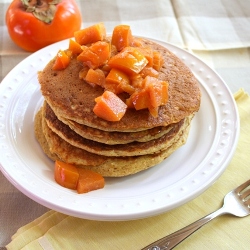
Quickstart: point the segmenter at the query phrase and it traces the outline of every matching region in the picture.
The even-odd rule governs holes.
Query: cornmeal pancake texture
[[[64,140],[50,129],[47,125],[42,110],[41,110],[36,114],[35,121],[35,133],[36,137],[42,148],[44,152],[48,157],[54,161],[59,160],[72,164],[82,168],[89,169],[101,174],[105,177],[120,177],[129,175],[134,174],[152,167],[161,162],[175,151],[185,143],[188,135],[189,130],[189,126],[179,135],[179,139],[168,148],[165,150],[158,153],[139,156],[117,157],[109,157],[98,155],[93,154],[89,152],[74,146]]]
[[[109,156],[130,156],[150,154],[158,152],[163,150],[169,147],[174,141],[178,139],[178,135],[190,124],[190,118],[188,117],[175,124],[169,132],[157,139],[155,139],[145,142],[133,142],[126,144],[122,144],[110,145],[83,138],[77,133],[70,129],[70,127],[58,120],[53,112],[47,112],[46,105],[45,106],[45,119],[50,129],[61,137],[66,141],[71,144],[75,146],[83,149],[92,153]]]
[[[39,72],[38,77],[41,87],[41,91],[43,96],[55,113],[57,117],[62,117],[90,127],[106,131],[118,131],[122,132],[127,131],[135,132],[161,126],[166,126],[173,123],[177,123],[194,112],[198,111],[201,97],[198,82],[190,70],[186,67],[184,63],[167,49],[157,44],[143,39],[145,46],[151,46],[152,49],[160,51],[164,58],[164,63],[160,71],[159,79],[168,81],[169,85],[169,99],[167,103],[159,108],[159,113],[157,118],[152,117],[147,109],[138,111],[132,109],[128,109],[124,117],[118,122],[109,122],[98,117],[92,112],[95,105],[94,99],[103,93],[103,89],[98,86],[94,88],[79,78],[79,72],[83,66],[76,59],[72,59],[69,65],[65,70],[55,71],[52,68],[55,59],[51,60],[44,69],[43,71]]]
[[[168,126],[164,126],[156,127],[146,130],[139,131],[133,132],[118,132],[114,131],[110,132],[108,131],[104,131],[81,124],[78,123],[72,120],[66,119],[62,117],[58,117],[59,121],[60,120],[81,136],[87,139],[90,139],[99,142],[112,145],[119,144],[124,144],[136,141],[141,142],[145,142],[150,141],[150,140],[159,138],[167,133],[171,130],[173,129],[174,124],[169,124]]]
[[[141,142],[146,142],[155,139],[159,138],[167,133],[174,128],[174,123],[167,126],[161,126],[146,130],[134,132],[118,132],[114,131],[112,132],[104,131],[81,124],[71,120],[65,119],[62,117],[56,117],[55,114],[49,105],[45,101],[44,106],[45,104],[45,115],[47,119],[51,121],[58,119],[70,127],[74,131],[84,138],[111,145],[116,144],[124,144],[136,141]]]

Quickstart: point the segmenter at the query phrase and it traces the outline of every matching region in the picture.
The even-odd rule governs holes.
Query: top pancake
[[[106,131],[140,131],[160,126],[166,126],[173,123],[176,123],[198,110],[200,105],[200,91],[198,83],[191,71],[184,65],[184,63],[167,49],[153,42],[143,39],[144,46],[151,46],[152,49],[160,51],[164,58],[164,63],[161,69],[159,79],[168,81],[169,85],[169,99],[166,105],[160,106],[157,118],[152,117],[147,109],[137,111],[129,108],[123,118],[118,122],[110,122],[96,116],[93,111],[95,104],[94,99],[102,94],[104,90],[100,87],[92,87],[79,78],[79,72],[82,68],[82,64],[75,59],[72,59],[69,65],[65,70],[55,71],[52,68],[55,59],[51,60],[47,65],[42,72],[39,72],[38,77],[41,87],[42,94],[57,116],[72,120],[80,124]]]

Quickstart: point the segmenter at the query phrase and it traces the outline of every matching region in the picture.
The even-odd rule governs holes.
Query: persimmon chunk
[[[130,75],[137,74],[147,65],[148,61],[144,55],[139,52],[136,48],[132,47],[127,47],[119,53],[114,56],[109,60],[108,65],[112,68],[116,68],[121,70]]]
[[[85,81],[87,81],[90,85],[95,86],[95,85],[104,86],[105,80],[105,75],[104,73],[101,69],[97,69],[93,70],[94,69],[89,69],[85,77]]]
[[[70,54],[63,50],[59,50],[56,56],[55,62],[54,63],[52,67],[53,70],[62,70],[64,69],[69,65],[70,61]]]
[[[130,96],[131,102],[136,110],[147,109],[150,103],[149,93],[147,89],[143,88],[135,92]]]
[[[98,55],[91,51],[88,47],[84,46],[82,46],[83,50],[77,57],[77,60],[83,63],[89,67],[89,68],[93,68],[93,69],[98,67],[99,63],[99,60]]]
[[[157,116],[158,118],[158,113],[159,107],[155,107],[149,106],[148,109],[151,115],[156,118]]]
[[[79,75],[79,79],[81,79],[85,80],[87,74],[89,70],[89,66],[88,68],[85,64],[81,70],[80,69]]]
[[[130,80],[128,76],[123,72],[117,69],[113,68],[112,68],[109,73],[106,77],[106,80],[104,86],[106,90],[109,90],[116,94],[122,93],[123,92],[132,93],[134,92],[134,88],[130,85]]]
[[[106,37],[106,29],[103,23],[98,23],[94,25],[93,25],[75,32],[74,35],[76,42],[80,44],[80,45],[84,45],[97,42],[98,41],[103,41]]]
[[[141,70],[140,75],[144,78],[147,76],[151,76],[157,78],[158,78],[159,74],[159,72],[152,67],[151,67],[147,65],[148,66],[146,66]]]
[[[139,47],[137,48],[136,48],[141,54],[145,56],[148,61],[148,62],[147,66],[151,66],[152,68],[153,64],[154,53],[153,50],[149,47]]]
[[[77,55],[81,53],[82,52],[82,48],[80,44],[79,44],[75,41],[72,39],[70,39],[69,42],[69,50],[72,51],[73,54]]]
[[[79,177],[79,174],[76,166],[59,161],[56,161],[55,164],[54,177],[57,183],[62,186],[67,188],[76,190]]]
[[[99,65],[101,65],[105,63],[110,57],[111,49],[111,44],[106,42],[100,41],[99,42],[93,43],[89,48],[91,51],[98,55],[99,59]]]
[[[134,37],[133,38],[131,45],[134,47],[142,47],[143,45],[142,38],[138,38]]]
[[[126,111],[127,107],[127,106],[117,95],[110,91],[105,90],[103,94],[95,99],[96,103],[94,107],[93,112],[99,117],[105,120],[110,121],[119,121],[124,115]]]
[[[85,64],[90,68],[95,69],[102,65],[109,59],[110,55],[110,44],[106,42],[101,42],[101,41],[95,43],[89,47],[85,46],[82,46],[83,51],[82,51],[80,55],[78,55],[77,60]]]
[[[145,89],[149,92],[150,102],[150,106],[154,107],[158,107],[162,105],[166,104],[168,95],[167,88],[168,90],[168,84],[166,81],[162,81],[154,77],[147,76],[144,80],[143,84]]]
[[[148,108],[152,116],[156,117],[158,114],[158,107],[167,103],[168,97],[168,84],[166,81],[162,81],[154,77],[147,76],[142,82],[142,88],[134,92],[127,101],[127,102],[130,107],[133,103],[133,105],[136,110],[139,110]]]
[[[77,186],[77,191],[79,194],[84,193],[103,188],[105,185],[105,181],[102,175],[91,170],[84,169],[78,168],[79,176],[79,178]]]
[[[157,70],[158,71],[160,70],[164,62],[164,61],[163,57],[159,51],[153,51],[153,68]]]
[[[131,76],[130,77],[130,83],[135,89],[139,89],[142,88],[142,84],[144,77],[143,79],[141,72],[142,74],[143,69],[140,73],[141,74],[135,74]]]
[[[111,44],[115,46],[118,52],[119,51],[120,51],[126,47],[131,46],[131,45],[133,41],[132,33],[130,27],[131,26],[125,25],[117,25],[113,30],[111,42]]]

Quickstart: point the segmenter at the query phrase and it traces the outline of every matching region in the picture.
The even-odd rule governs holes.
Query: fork
[[[250,214],[250,179],[227,194],[224,198],[224,202],[223,206],[219,209],[208,215],[177,231],[156,241],[140,250],[168,250],[173,248],[180,243],[189,236],[208,222],[217,217],[221,215],[230,214],[239,217],[244,217]]]

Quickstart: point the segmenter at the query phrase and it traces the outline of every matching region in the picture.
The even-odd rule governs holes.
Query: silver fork
[[[231,214],[238,217],[244,217],[250,214],[250,179],[227,194],[224,198],[224,203],[222,207],[214,212],[179,230],[175,232],[156,241],[140,250],[168,250],[173,248],[189,236],[208,222],[217,217],[224,214]]]

